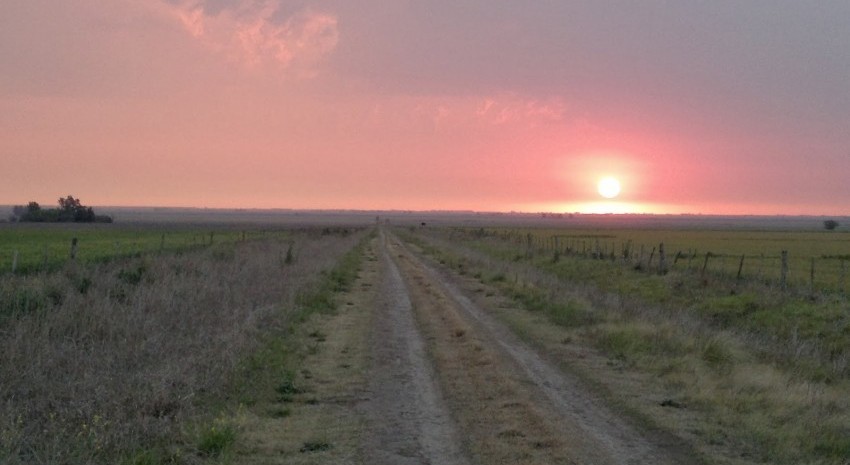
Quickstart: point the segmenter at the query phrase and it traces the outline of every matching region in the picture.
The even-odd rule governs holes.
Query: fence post
[[[665,249],[662,241],[659,245],[659,274],[663,275],[667,273],[667,269],[666,256]]]
[[[739,280],[742,278],[742,270],[744,262],[745,256],[743,253],[740,259],[740,260],[738,269],[736,279]]]
[[[78,240],[75,236],[71,241],[70,254],[70,259],[74,261],[76,257]]]
[[[787,288],[788,259],[788,254],[787,250],[781,250],[781,267],[780,286],[783,291]]]
[[[704,262],[701,273],[704,275],[707,269],[707,267],[709,260],[711,256],[711,252],[706,252]]]
[[[811,296],[814,296],[815,292],[815,257],[811,257],[810,279],[810,292]]]
[[[653,247],[651,252],[649,258],[647,265],[647,271],[651,270],[651,266],[656,249],[656,247]]]
[[[12,271],[13,275],[16,271],[18,260],[18,250],[15,250],[13,254],[12,267],[11,271]]]

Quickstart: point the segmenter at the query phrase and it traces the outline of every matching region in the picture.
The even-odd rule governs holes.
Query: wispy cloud
[[[215,10],[208,6],[208,0],[185,0],[177,4],[167,4],[174,17],[190,35],[210,50],[223,56],[230,61],[250,67],[275,67],[291,71],[301,77],[310,77],[316,74],[319,63],[335,49],[339,40],[338,21],[336,15],[306,9],[281,19],[279,2],[266,0],[242,0],[231,7]]]

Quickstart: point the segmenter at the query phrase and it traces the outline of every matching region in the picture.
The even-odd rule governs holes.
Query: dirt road
[[[395,237],[385,232],[381,234],[381,253],[384,272],[376,326],[372,408],[373,416],[371,441],[385,447],[376,447],[378,463],[527,463],[628,464],[689,464],[695,459],[675,438],[655,433],[644,433],[613,412],[586,387],[527,346],[483,308],[477,307],[450,275],[416,255]]]
[[[682,464],[701,463],[679,438],[636,426],[610,409],[587,387],[516,336],[494,316],[493,309],[475,302],[472,290],[443,267],[419,255],[413,246],[404,244],[388,230],[382,230],[370,247],[370,257],[353,292],[344,298],[349,302],[338,315],[311,322],[327,339],[310,354],[307,363],[314,367],[305,382],[305,405],[294,404],[291,416],[277,423],[274,436],[287,438],[289,446],[276,448],[255,463],[463,464]],[[310,437],[321,437],[328,446],[315,452],[304,452]],[[272,428],[271,422],[261,428]]]

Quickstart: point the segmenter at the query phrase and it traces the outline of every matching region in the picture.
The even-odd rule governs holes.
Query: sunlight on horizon
[[[518,205],[514,209],[521,211],[538,212],[593,214],[675,214],[688,213],[689,209],[685,206],[654,203],[646,203],[619,201],[606,201],[569,202],[558,202]]]

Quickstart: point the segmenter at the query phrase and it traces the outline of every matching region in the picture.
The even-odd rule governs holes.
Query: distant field
[[[536,228],[468,228],[458,230],[468,234],[482,234],[492,235],[515,244],[515,253],[523,253],[528,247],[553,253],[557,247],[562,253],[569,252],[580,255],[599,255],[619,259],[628,258],[631,263],[647,267],[658,266],[660,244],[664,244],[667,264],[670,270],[689,268],[701,272],[704,266],[707,273],[736,277],[740,267],[742,278],[778,282],[781,275],[781,252],[788,251],[787,284],[795,286],[810,286],[813,260],[815,289],[830,291],[845,290],[850,258],[850,231],[768,231],[748,230],[626,229],[622,228],[602,229]]]
[[[229,242],[256,237],[267,233],[260,231],[230,227],[197,225],[164,227],[151,224],[120,225],[78,224],[2,224],[0,228],[0,273],[9,273],[14,267],[17,274],[54,269],[70,259],[72,239],[77,238],[76,260],[87,263],[109,260],[118,257],[134,256],[143,253],[162,251],[174,251],[207,245],[213,242]]]

